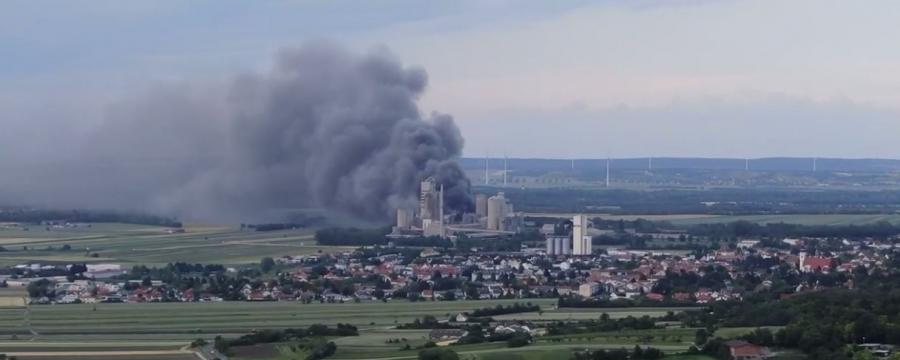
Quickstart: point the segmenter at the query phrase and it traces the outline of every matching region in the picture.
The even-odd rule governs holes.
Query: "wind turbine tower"
[[[485,160],[484,180],[484,183],[485,185],[489,185],[489,157],[490,156],[486,155]]]
[[[606,163],[606,168],[605,187],[609,188],[608,187],[610,186],[610,159],[608,156]]]
[[[504,162],[503,179],[503,186],[506,186],[507,184],[507,178],[508,166],[507,161],[508,163],[508,158],[505,154],[504,158]]]
[[[812,171],[815,172],[817,171],[817,158],[815,157],[813,157],[812,162]]]
[[[648,170],[651,171],[652,171],[652,157],[648,157]]]

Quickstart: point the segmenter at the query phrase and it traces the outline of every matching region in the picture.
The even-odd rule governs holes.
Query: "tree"
[[[458,354],[454,351],[450,349],[444,348],[430,348],[419,352],[418,360],[459,360]]]
[[[695,334],[695,344],[702,346],[702,345],[706,343],[708,339],[708,335],[706,329],[698,329]]]
[[[275,265],[275,261],[270,257],[264,257],[263,259],[262,257],[260,264],[260,268],[262,272],[267,273],[273,269]]]
[[[520,347],[525,346],[531,343],[532,339],[530,335],[526,333],[515,333],[507,342],[507,346],[511,348]]]

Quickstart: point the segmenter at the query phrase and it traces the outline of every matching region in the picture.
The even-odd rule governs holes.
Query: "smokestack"
[[[439,204],[440,208],[439,209],[439,214],[440,218],[439,223],[440,228],[439,232],[442,239],[445,235],[444,220],[444,188],[443,184],[440,185]]]

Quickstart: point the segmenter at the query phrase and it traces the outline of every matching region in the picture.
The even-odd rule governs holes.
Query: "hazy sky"
[[[900,158],[900,7],[899,1],[540,1],[323,1],[319,2],[245,1],[22,1],[5,1],[0,8],[0,136],[41,139],[55,132],[75,132],[98,120],[109,104],[131,93],[162,84],[190,81],[219,81],[237,73],[267,68],[275,50],[318,39],[331,39],[361,52],[384,45],[405,63],[424,66],[430,79],[421,107],[426,113],[434,110],[454,115],[466,139],[465,153],[539,157],[672,156],[815,156]]]

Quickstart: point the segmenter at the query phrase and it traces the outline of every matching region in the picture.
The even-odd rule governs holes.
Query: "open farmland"
[[[442,317],[483,307],[513,303],[517,300],[493,300],[489,301],[416,302],[398,301],[385,303],[303,304],[295,302],[248,302],[190,303],[97,304],[94,311],[94,305],[86,304],[31,306],[30,317],[32,328],[39,334],[39,339],[50,338],[57,340],[72,339],[82,341],[129,338],[152,338],[158,340],[183,340],[196,338],[200,334],[243,334],[254,329],[302,327],[317,323],[322,324],[350,323],[362,328],[387,327],[411,321],[424,315]],[[26,337],[28,333],[23,324],[23,309],[0,309],[0,336],[16,334]],[[553,305],[554,299],[533,301],[547,308]]]
[[[0,353],[33,354],[40,352],[41,356],[24,358],[61,358],[52,354],[104,352],[157,352],[172,359],[181,359],[178,351],[190,341],[200,337],[209,339],[220,334],[231,337],[246,333],[255,329],[301,327],[316,323],[329,324],[350,323],[360,327],[361,336],[335,338],[339,350],[334,359],[415,358],[417,351],[399,352],[400,348],[407,343],[414,347],[424,345],[428,330],[392,330],[395,325],[408,322],[427,314],[440,318],[458,313],[500,304],[507,305],[520,300],[487,300],[481,301],[421,302],[398,301],[383,303],[309,304],[278,302],[100,304],[89,304],[31,306],[29,313],[31,328],[38,335],[31,335],[24,321],[26,310],[22,308],[0,308]],[[638,343],[655,346],[668,351],[682,351],[692,337],[690,329],[673,329],[609,334],[580,334],[569,336],[540,338],[539,343],[515,350],[516,359],[541,359],[570,353],[573,349],[630,347]],[[508,314],[500,317],[509,320],[565,318],[576,316],[583,319],[598,318],[604,311],[614,317],[649,315],[653,316],[684,309],[653,308],[609,309],[553,309],[554,299],[531,299],[546,309],[543,313]],[[503,343],[454,346],[460,354],[472,359],[492,359],[508,350]],[[406,339],[405,343],[387,343],[388,339]]]
[[[320,246],[315,245],[314,231],[304,229],[266,232],[244,231],[225,226],[186,226],[186,232],[170,234],[166,228],[141,225],[119,224],[94,224],[75,228],[48,228],[41,226],[6,228],[0,229],[0,245],[8,251],[0,252],[0,265],[11,265],[37,261],[44,262],[84,262],[88,263],[111,262],[126,264],[139,264],[158,265],[173,262],[237,264],[258,262],[261,257],[270,256],[312,254],[321,251],[344,251],[352,248]],[[70,250],[63,250],[64,246],[68,246]]]
[[[727,215],[700,217],[687,217],[667,220],[676,225],[691,225],[711,223],[726,223],[738,221],[747,221],[761,224],[772,223],[787,223],[813,226],[818,225],[840,226],[853,225],[863,225],[886,221],[895,224],[900,224],[900,214],[778,214],[774,215]]]
[[[900,225],[900,214],[784,214],[762,215],[721,215],[699,214],[620,214],[598,213],[586,213],[589,218],[601,218],[607,220],[617,220],[632,221],[638,219],[643,219],[653,221],[666,221],[678,226],[687,226],[701,224],[728,223],[738,221],[748,221],[762,224],[769,223],[788,223],[804,225],[830,225],[834,226],[847,225],[864,225],[885,221]],[[567,219],[572,217],[576,213],[526,213],[526,216]]]

